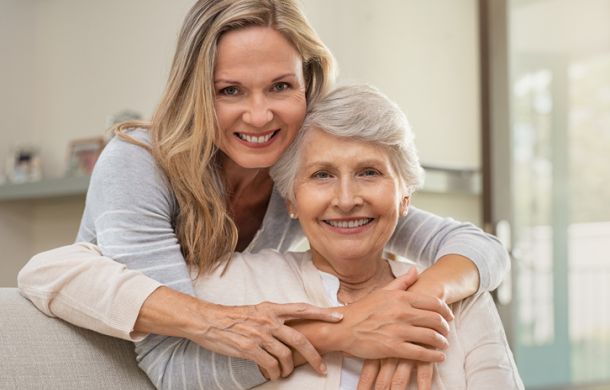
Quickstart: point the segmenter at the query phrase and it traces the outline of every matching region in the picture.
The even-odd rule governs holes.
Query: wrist
[[[449,293],[447,289],[446,284],[441,281],[437,281],[432,278],[424,278],[423,273],[418,280],[412,285],[407,289],[407,291],[420,294],[432,296],[446,302],[448,297]]]
[[[455,254],[450,254],[442,257],[434,264],[419,275],[418,280],[407,290],[411,291],[434,296],[444,301],[448,304],[454,303],[475,294],[479,285],[479,276],[478,269],[474,263],[469,259],[463,256]]]
[[[321,355],[331,352],[341,351],[345,344],[344,335],[349,333],[344,325],[347,307],[334,307],[328,309],[334,312],[339,312],[345,316],[341,321],[335,323],[319,321],[312,321],[308,320],[302,321],[291,321],[290,326],[304,335]]]
[[[167,287],[163,286],[153,292],[145,301],[141,307],[136,321],[134,325],[134,330],[143,333],[151,333],[168,336],[187,338],[193,340],[196,336],[202,332],[202,324],[206,323],[205,319],[201,318],[203,313],[209,314],[210,309],[206,306],[216,306],[193,297],[176,291]]]

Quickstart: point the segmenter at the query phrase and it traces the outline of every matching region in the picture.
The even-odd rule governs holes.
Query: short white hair
[[[380,146],[387,151],[392,166],[398,177],[400,186],[405,196],[409,196],[423,184],[424,173],[419,161],[414,141],[414,135],[404,113],[396,104],[374,87],[363,85],[338,87],[310,107],[301,129],[293,142],[269,172],[283,198],[294,202],[294,180],[301,163],[300,159],[303,145],[311,129],[316,128],[328,134],[341,138],[360,140]]]

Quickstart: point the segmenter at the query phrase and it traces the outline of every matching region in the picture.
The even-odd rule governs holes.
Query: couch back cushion
[[[133,344],[127,341],[109,337],[76,327],[56,318],[50,318],[39,311],[14,288],[0,288],[0,389],[33,389],[37,388],[72,389],[155,389],[143,372],[138,368],[135,357]]]

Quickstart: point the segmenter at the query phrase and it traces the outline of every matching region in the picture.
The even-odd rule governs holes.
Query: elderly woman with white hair
[[[287,204],[292,218],[298,219],[309,242],[311,250],[302,253],[265,250],[256,254],[236,252],[228,263],[211,274],[200,276],[195,283],[199,298],[226,305],[256,304],[265,301],[285,303],[306,302],[323,307],[341,306],[365,299],[379,289],[403,287],[416,277],[413,265],[405,261],[391,260],[384,251],[401,215],[406,215],[412,194],[422,183],[422,174],[411,132],[405,117],[398,107],[375,89],[363,86],[340,87],[311,108],[297,138],[272,169],[271,174]],[[519,389],[523,388],[498,315],[489,294],[481,293],[451,306],[455,319],[451,321],[444,361],[436,366],[432,382],[433,389]],[[326,376],[319,375],[308,365],[300,366],[288,377],[264,384],[260,388],[287,389],[355,389],[364,359],[385,358],[383,351],[363,356],[346,356],[341,351],[354,350],[346,346],[357,344],[359,332],[370,331],[345,318],[341,323],[328,323],[326,345],[315,345],[325,355],[328,371]],[[380,344],[401,342],[398,334],[395,340],[380,340]]]

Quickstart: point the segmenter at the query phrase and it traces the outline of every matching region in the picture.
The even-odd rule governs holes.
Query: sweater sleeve
[[[473,261],[478,269],[480,278],[479,291],[490,291],[497,288],[510,268],[510,260],[507,252],[498,240],[470,223],[460,223],[450,218],[443,218],[410,206],[407,216],[400,219],[396,229],[388,245],[388,250],[411,259],[426,268],[430,266],[443,256],[450,254],[457,254],[468,258]]]
[[[57,283],[58,291],[48,292],[51,297],[61,295],[72,286],[81,286],[88,294],[79,295],[74,294],[62,303],[72,306],[72,310],[50,312],[72,322],[84,313],[76,314],[85,307],[92,311],[114,313],[121,311],[124,304],[121,298],[115,296],[110,300],[103,300],[107,296],[122,293],[113,289],[118,278],[125,272],[139,272],[138,280],[148,276],[147,283],[151,286],[156,282],[187,294],[195,295],[191,279],[174,230],[173,219],[176,208],[175,201],[164,176],[152,156],[145,148],[114,138],[107,146],[97,162],[91,180],[78,240],[85,240],[97,244],[102,255],[115,260],[115,266],[123,269],[113,269],[114,278],[104,279],[101,272],[96,277],[95,273],[108,265],[109,259],[100,258],[90,263],[84,255],[81,262],[88,262],[89,275],[93,280],[84,280],[86,274],[76,275],[65,283]],[[135,341],[138,364],[156,387],[162,389],[185,388],[252,388],[265,380],[254,362],[218,355],[201,347],[189,340],[157,335],[150,335]],[[132,329],[143,301],[141,297],[137,305],[132,305],[130,314],[124,315],[132,321],[127,328]],[[97,330],[105,330],[103,325],[89,327]],[[126,327],[123,323],[120,333],[124,334]],[[99,321],[92,316],[91,321]]]
[[[510,390],[523,390],[524,386],[518,372],[513,355],[509,347],[501,320],[489,292],[475,295],[453,305],[453,310],[456,316],[457,338],[464,351],[464,369],[468,389],[488,389],[493,388]]]
[[[158,288],[161,284],[137,271],[127,269],[124,265],[102,256],[97,246],[87,243],[77,243],[37,254],[20,270],[17,280],[20,293],[31,301],[39,310],[49,316],[61,318],[75,325],[111,336],[136,342],[143,339],[147,335],[134,332],[133,328],[142,304],[151,293]]]

